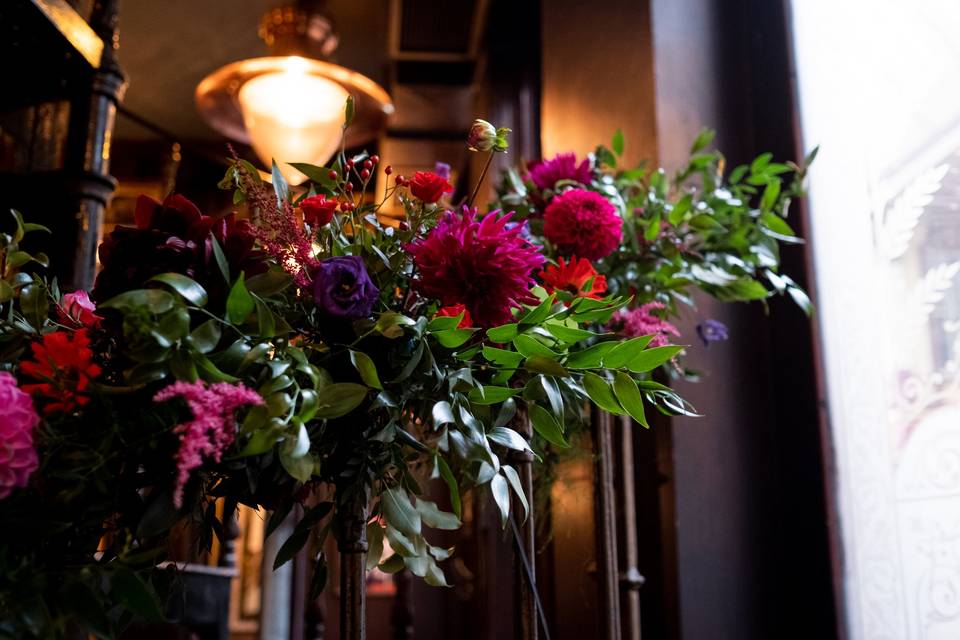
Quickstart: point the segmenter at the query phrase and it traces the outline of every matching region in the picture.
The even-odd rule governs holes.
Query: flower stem
[[[494,154],[491,150],[489,154],[478,181],[468,201],[467,206],[472,208],[473,204],[488,171],[493,159]]]

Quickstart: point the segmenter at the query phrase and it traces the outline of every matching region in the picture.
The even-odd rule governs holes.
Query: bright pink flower
[[[83,290],[78,290],[74,292],[65,294],[62,299],[62,310],[69,320],[85,328],[91,328],[98,325],[103,318],[96,314],[96,306],[89,297],[87,291]]]
[[[476,326],[488,327],[512,321],[511,310],[523,303],[533,304],[538,301],[530,292],[533,271],[542,265],[544,259],[538,249],[521,236],[522,225],[507,229],[511,215],[499,217],[496,211],[488,214],[480,221],[476,221],[476,211],[464,207],[461,213],[448,212],[427,236],[406,246],[420,275],[414,284],[422,295],[438,300],[445,306],[464,304]]]
[[[533,162],[528,165],[528,176],[535,186],[542,191],[549,189],[553,190],[558,182],[562,180],[574,181],[583,185],[589,185],[591,181],[590,161],[585,158],[581,163],[577,164],[575,153],[562,153],[549,160],[542,160]]]
[[[176,457],[177,473],[174,494],[174,503],[178,508],[182,506],[184,488],[192,471],[201,466],[205,458],[219,462],[224,451],[234,441],[236,428],[234,412],[244,405],[261,405],[264,401],[259,394],[241,384],[219,383],[207,386],[201,381],[192,382],[178,381],[163,389],[154,396],[155,403],[179,397],[185,401],[194,418],[177,426],[173,432],[180,434],[180,447]]]
[[[622,236],[622,220],[615,208],[607,199],[597,193],[580,189],[572,189],[564,192],[553,199],[544,212],[544,236],[558,248],[561,253],[576,255],[592,261],[602,259],[610,254],[619,246]]]
[[[17,487],[25,487],[30,476],[38,468],[38,458],[33,441],[33,431],[39,422],[39,417],[28,394],[18,388],[16,379],[9,373],[0,371],[0,499],[6,498]]]
[[[679,338],[680,334],[675,326],[653,313],[655,311],[664,309],[665,305],[658,302],[649,302],[635,309],[629,310],[622,309],[616,312],[608,324],[608,329],[628,338],[650,335],[654,336],[650,343],[654,347],[663,346],[669,343],[669,334]]]

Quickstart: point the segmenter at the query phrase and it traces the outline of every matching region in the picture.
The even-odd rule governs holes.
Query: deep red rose
[[[339,203],[335,200],[328,200],[325,194],[320,194],[303,199],[299,205],[304,217],[305,222],[313,227],[323,226],[329,224],[333,218],[336,209]]]
[[[410,191],[412,195],[426,203],[435,203],[440,200],[444,193],[448,193],[453,191],[453,187],[446,179],[435,173],[418,171],[414,175],[409,182]]]

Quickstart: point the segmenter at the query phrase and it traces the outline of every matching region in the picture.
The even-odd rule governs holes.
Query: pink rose
[[[64,294],[62,301],[62,307],[69,319],[84,327],[90,328],[98,325],[102,318],[95,313],[96,307],[85,290],[78,290],[72,293]]]

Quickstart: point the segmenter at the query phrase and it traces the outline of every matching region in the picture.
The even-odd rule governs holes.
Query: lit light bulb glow
[[[299,162],[321,165],[325,164],[340,145],[344,113],[343,108],[348,95],[346,90],[336,82],[308,73],[308,64],[303,58],[291,57],[284,63],[282,71],[261,75],[247,81],[239,91],[238,98],[251,145],[263,163],[269,167],[274,158],[288,182],[295,185],[303,182],[307,177],[285,163]]]

